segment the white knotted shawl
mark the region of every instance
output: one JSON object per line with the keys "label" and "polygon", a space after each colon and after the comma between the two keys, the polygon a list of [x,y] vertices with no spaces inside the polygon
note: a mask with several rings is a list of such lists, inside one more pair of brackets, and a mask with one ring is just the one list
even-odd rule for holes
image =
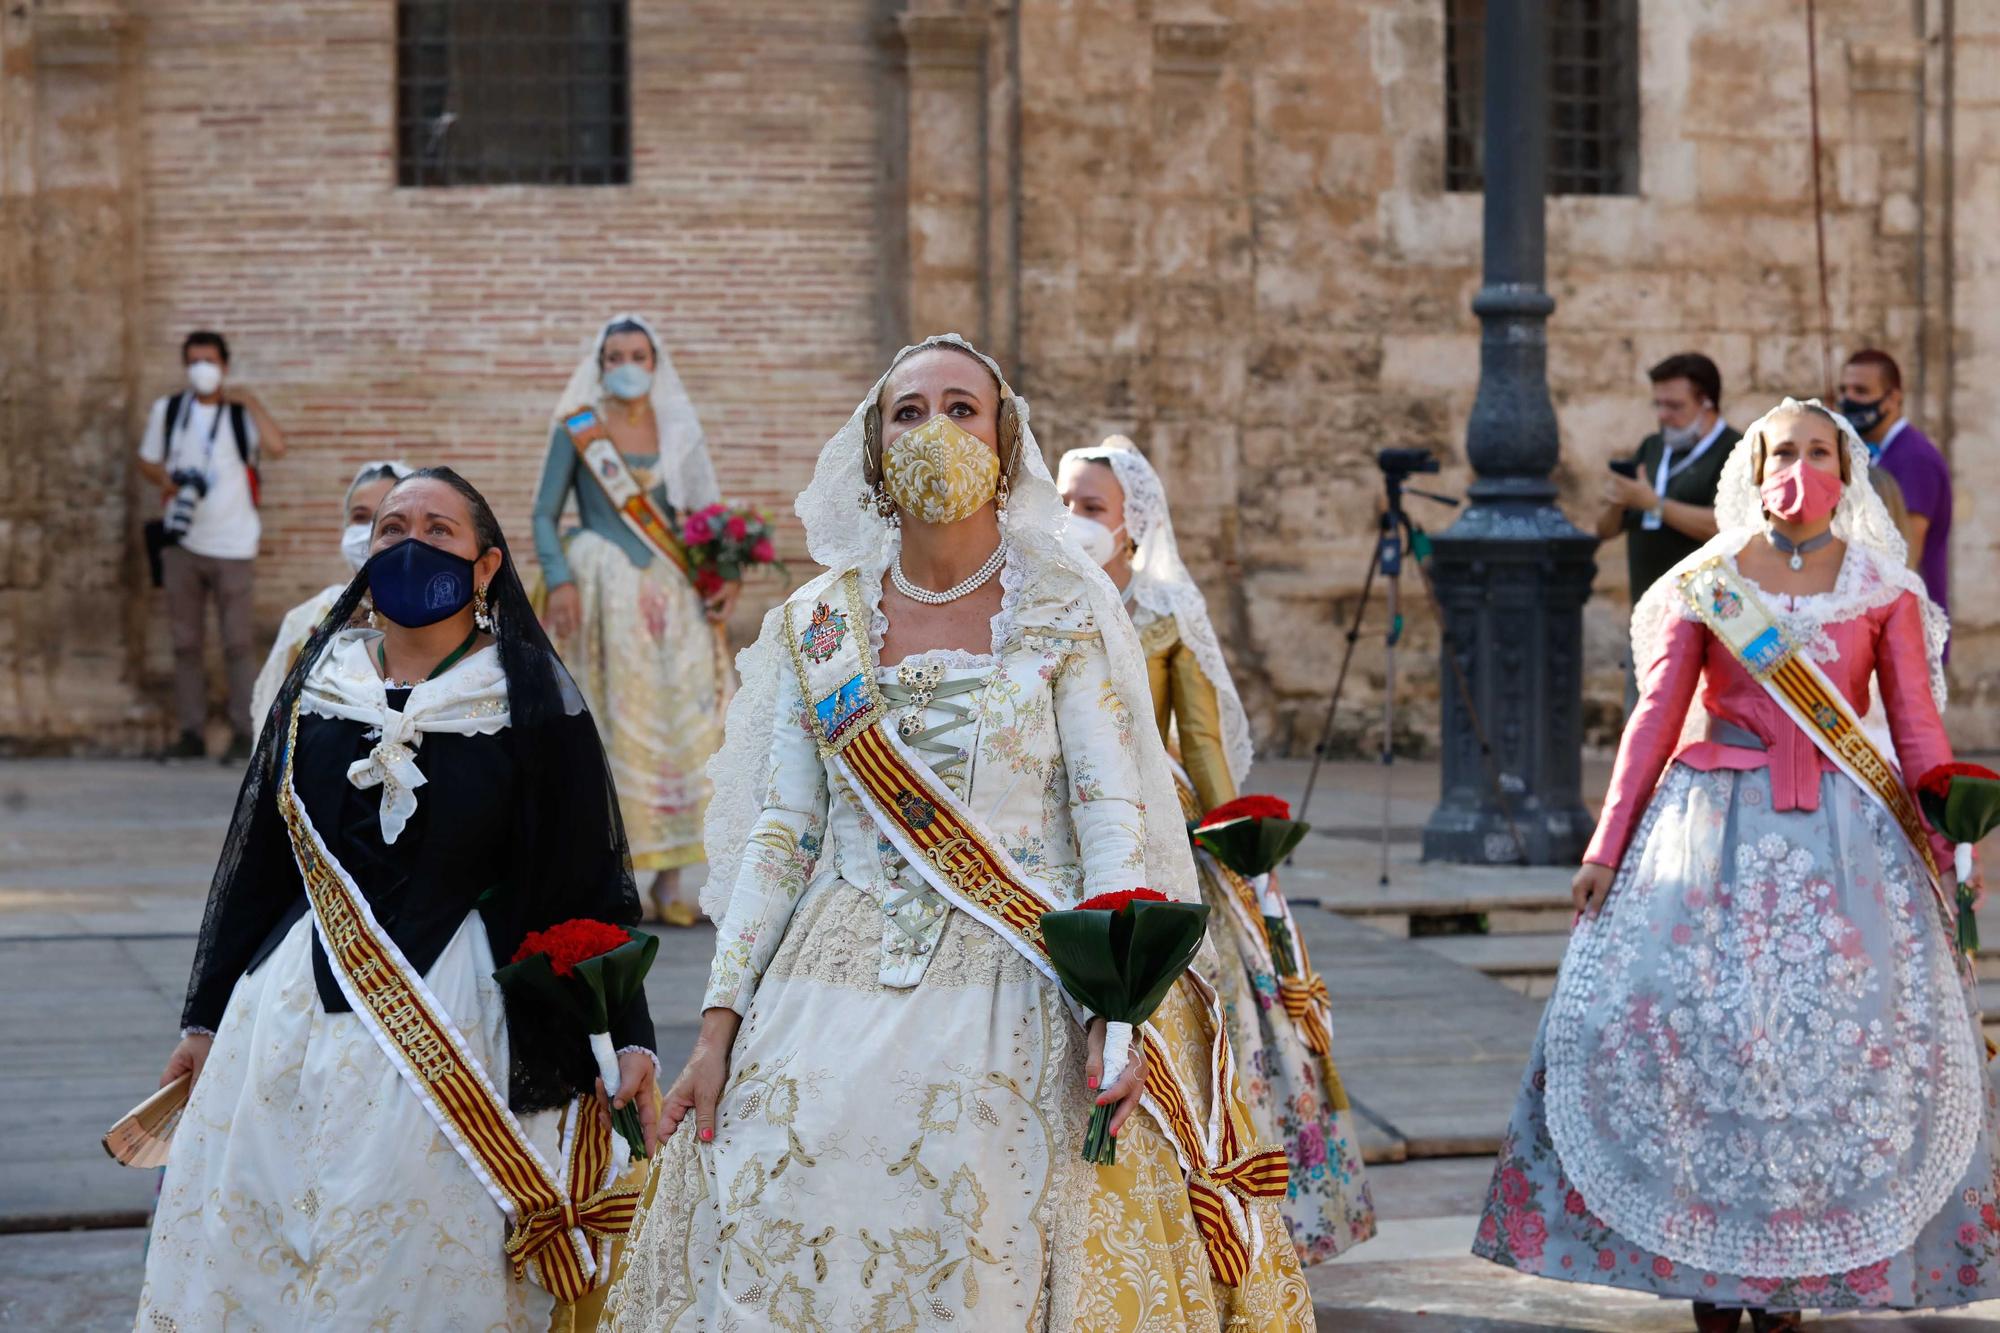
{"label": "white knotted shawl", "polygon": [[386,687],[373,658],[379,631],[351,628],[336,636],[308,674],[300,695],[300,712],[328,718],[345,718],[368,724],[374,745],[369,754],[349,767],[347,778],[358,789],[381,787],[380,820],[383,842],[394,844],[418,806],[416,790],[428,781],[413,761],[425,733],[494,734],[510,724],[507,680],[496,646],[490,645],[467,655],[442,675],[413,686],[402,710],[390,708]]}

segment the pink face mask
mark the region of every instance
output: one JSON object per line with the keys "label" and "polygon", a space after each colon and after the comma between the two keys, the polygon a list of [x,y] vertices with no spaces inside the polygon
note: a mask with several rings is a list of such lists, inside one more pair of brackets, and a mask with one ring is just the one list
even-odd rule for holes
{"label": "pink face mask", "polygon": [[1833,514],[1844,488],[1838,474],[1816,468],[1800,460],[1776,472],[1768,472],[1759,490],[1764,509],[1773,516],[1795,523],[1816,523]]}

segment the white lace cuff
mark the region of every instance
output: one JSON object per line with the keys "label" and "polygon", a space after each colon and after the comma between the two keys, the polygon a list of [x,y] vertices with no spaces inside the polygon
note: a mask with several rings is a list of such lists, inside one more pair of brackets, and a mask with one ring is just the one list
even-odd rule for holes
{"label": "white lace cuff", "polygon": [[658,1078],[660,1067],[659,1059],[655,1052],[642,1046],[630,1045],[618,1049],[615,1054],[621,1058],[628,1053],[638,1053],[646,1055],[653,1065],[654,1079]]}
{"label": "white lace cuff", "polygon": [[191,1025],[182,1029],[180,1034],[183,1039],[191,1036],[200,1035],[214,1038],[216,1034],[214,1030],[203,1026]]}

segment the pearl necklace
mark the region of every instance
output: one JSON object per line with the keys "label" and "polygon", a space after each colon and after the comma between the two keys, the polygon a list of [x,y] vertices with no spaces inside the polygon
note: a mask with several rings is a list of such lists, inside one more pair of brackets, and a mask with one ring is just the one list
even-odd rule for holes
{"label": "pearl necklace", "polygon": [[979,569],[958,583],[942,591],[934,591],[920,587],[909,580],[902,567],[900,550],[896,555],[890,571],[892,583],[901,594],[912,601],[928,605],[941,605],[963,598],[986,584],[1003,567],[1009,547],[1004,537],[989,557]]}

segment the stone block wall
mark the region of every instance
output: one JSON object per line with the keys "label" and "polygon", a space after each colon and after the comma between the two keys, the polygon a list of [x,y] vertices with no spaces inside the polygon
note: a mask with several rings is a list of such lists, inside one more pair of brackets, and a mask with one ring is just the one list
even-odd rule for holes
{"label": "stone block wall", "polygon": [[[337,575],[338,491],[357,462],[386,454],[455,464],[490,491],[521,548],[552,400],[600,319],[632,307],[659,323],[709,431],[725,490],[784,516],[819,447],[900,340],[953,326],[999,354],[1035,403],[1038,433],[1053,453],[1121,429],[1139,440],[1167,476],[1184,553],[1204,586],[1265,748],[1301,753],[1316,733],[1370,553],[1382,446],[1429,446],[1445,461],[1435,490],[1463,492],[1463,431],[1475,388],[1480,197],[1443,191],[1443,0],[714,0],[632,3],[633,185],[614,189],[396,189],[393,158],[394,6],[374,0],[47,0],[0,16],[0,458],[20,484],[0,492],[0,733],[12,744],[123,745],[155,723],[167,648],[156,597],[141,587],[129,454],[151,398],[178,385],[178,338],[195,325],[227,331],[237,367],[294,436],[295,454],[268,469],[262,622]],[[1803,7],[1792,0],[1738,0],[1728,5],[1642,4],[1639,195],[1549,201],[1550,373],[1563,433],[1563,504],[1589,528],[1603,463],[1652,429],[1644,367],[1677,349],[1705,349],[1723,369],[1727,415],[1740,427],[1782,393],[1818,392],[1824,380]],[[1982,577],[1999,514],[1974,481],[1993,449],[2000,261],[1982,226],[2000,197],[2000,17],[1960,2],[1947,43],[1942,1],[1821,0],[1818,38],[1831,360],[1875,342],[1903,358],[1914,414],[1952,455],[1958,491],[1954,732],[1964,744],[2000,744],[2000,586]],[[1586,724],[1608,740],[1619,718],[1625,552],[1605,546],[1587,622]],[[1436,639],[1419,582],[1405,579],[1404,725],[1414,744],[1436,727]],[[1378,593],[1338,721],[1345,742],[1372,745],[1382,684]],[[47,440],[65,441],[91,483],[52,467]],[[1413,498],[1417,521],[1441,530],[1453,512]]]}

